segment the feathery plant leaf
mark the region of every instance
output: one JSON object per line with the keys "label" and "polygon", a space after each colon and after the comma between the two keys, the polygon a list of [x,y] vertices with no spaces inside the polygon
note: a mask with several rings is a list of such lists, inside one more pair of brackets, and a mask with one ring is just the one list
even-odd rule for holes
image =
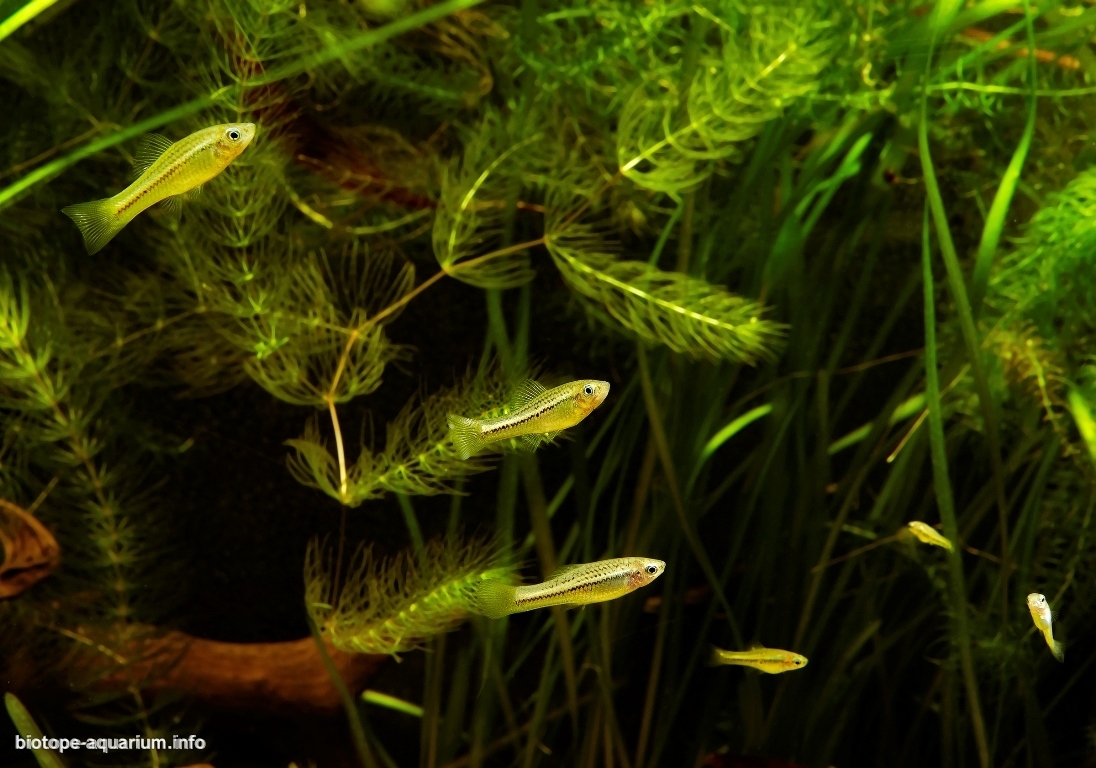
{"label": "feathery plant leaf", "polygon": [[610,253],[610,247],[595,228],[581,222],[564,226],[559,209],[550,207],[546,217],[546,246],[565,281],[601,316],[605,315],[647,344],[660,344],[695,358],[724,359],[752,364],[774,358],[782,343],[783,325],[762,318],[762,308],[758,303],[732,294],[701,279],[675,272],[665,272],[644,262],[618,259]]}
{"label": "feathery plant leaf", "polygon": [[[508,201],[521,187],[521,171],[528,166],[535,144],[543,137],[533,136],[514,142],[508,128],[495,113],[488,113],[477,132],[470,136],[461,158],[452,162],[442,173],[440,198],[433,230],[434,252],[441,268],[456,279],[481,288],[513,288],[527,283],[534,276],[526,249],[498,249]],[[499,255],[462,269],[464,262],[494,253]]]}
{"label": "feathery plant leaf", "polygon": [[474,606],[474,590],[479,583],[488,579],[508,579],[514,571],[499,556],[497,547],[483,541],[458,542],[453,540],[427,542],[423,558],[418,559],[406,551],[387,561],[379,561],[373,556],[371,547],[360,547],[351,562],[349,574],[341,587],[334,586],[332,555],[316,540],[312,540],[306,553],[305,570],[306,607],[316,624],[337,648],[347,651],[374,654],[395,654],[419,648],[424,640],[453,628],[469,614]]}
{"label": "feathery plant leaf", "polygon": [[303,437],[286,442],[296,450],[287,460],[290,471],[300,483],[314,487],[352,507],[392,492],[407,495],[432,495],[457,492],[452,482],[486,470],[491,466],[487,455],[463,461],[450,442],[446,416],[447,412],[476,413],[500,408],[504,405],[507,386],[497,369],[491,369],[480,382],[470,376],[453,388],[422,398],[412,398],[388,426],[384,451],[376,453],[363,445],[357,462],[348,469],[346,496],[340,493],[340,478],[337,460],[325,443],[314,418],[307,423]]}
{"label": "feathery plant leaf", "polygon": [[[720,48],[703,50],[693,81],[681,87],[682,93],[666,78],[642,83],[632,94],[621,113],[617,134],[617,159],[622,173],[641,187],[674,194],[694,187],[710,175],[715,161],[738,159],[741,143],[757,135],[764,125],[819,88],[819,76],[831,59],[833,45],[825,23],[809,5],[793,3],[776,3],[737,8],[725,18],[696,5],[693,23],[717,25],[721,39]],[[739,13],[744,14],[748,32],[745,36],[737,31]]]}
{"label": "feathery plant leaf", "polygon": [[[249,375],[267,391],[286,402],[323,408],[330,402],[343,403],[378,388],[386,364],[403,356],[402,348],[388,341],[382,323],[395,318],[395,313],[389,314],[379,323],[371,319],[412,290],[415,270],[409,263],[398,264],[397,258],[350,248],[338,265],[333,269],[326,258],[313,254],[284,270],[272,270],[275,283],[239,286],[251,310],[241,324],[247,333],[236,334],[239,341],[249,345],[251,354],[244,366]],[[257,262],[251,267],[258,273],[264,266]]]}

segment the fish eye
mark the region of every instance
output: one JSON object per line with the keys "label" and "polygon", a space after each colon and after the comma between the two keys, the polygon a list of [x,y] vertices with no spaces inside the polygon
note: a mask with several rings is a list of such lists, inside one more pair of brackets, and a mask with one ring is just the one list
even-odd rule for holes
{"label": "fish eye", "polygon": [[227,133],[230,140],[234,141],[238,141],[240,138],[240,132],[235,129],[229,129]]}
{"label": "fish eye", "polygon": [[798,659],[794,659],[794,663],[797,667],[798,666],[802,665],[802,660],[797,658]]}
{"label": "fish eye", "polygon": [[588,396],[592,396],[594,392],[594,386],[591,384],[587,384],[583,389],[584,395]]}
{"label": "fish eye", "polygon": [[657,566],[653,565],[647,565],[645,571],[650,575],[654,575],[658,570]]}

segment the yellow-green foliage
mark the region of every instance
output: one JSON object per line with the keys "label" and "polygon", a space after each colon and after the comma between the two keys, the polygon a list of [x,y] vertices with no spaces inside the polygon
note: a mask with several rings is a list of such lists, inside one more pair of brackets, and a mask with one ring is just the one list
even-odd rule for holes
{"label": "yellow-green foliage", "polygon": [[296,451],[288,460],[289,469],[300,482],[317,488],[350,506],[356,506],[367,500],[381,497],[390,492],[412,495],[430,495],[453,492],[450,481],[486,470],[491,464],[484,456],[463,461],[450,443],[446,416],[448,412],[476,414],[502,407],[506,401],[507,383],[495,369],[479,380],[469,376],[455,387],[425,397],[413,396],[388,427],[384,450],[376,452],[364,445],[356,462],[347,469],[346,493],[340,492],[339,463],[321,436],[317,420],[309,420],[302,438],[286,441]]}
{"label": "yellow-green foliage", "polygon": [[820,75],[828,63],[833,45],[826,25],[806,3],[766,4],[742,9],[745,35],[714,13],[696,5],[692,24],[699,30],[716,27],[720,46],[701,46],[696,74],[684,95],[667,78],[644,83],[636,89],[622,110],[617,137],[617,157],[622,173],[638,185],[670,194],[694,187],[712,173],[714,161],[733,159],[740,155],[739,143],[756,136],[767,123],[819,87]]}
{"label": "yellow-green foliage", "polygon": [[530,159],[534,143],[543,141],[543,136],[535,135],[520,141],[511,138],[512,128],[489,112],[476,133],[470,135],[462,157],[454,160],[442,171],[441,193],[432,235],[434,251],[440,266],[453,277],[478,287],[507,288],[526,284],[533,276],[526,250],[510,252],[500,248],[507,208],[506,201],[519,193],[521,171],[535,165]]}
{"label": "yellow-green foliage", "polygon": [[737,296],[723,288],[678,272],[667,272],[645,262],[619,259],[609,252],[609,247],[590,226],[580,224],[558,227],[559,234],[546,235],[546,245],[566,283],[582,297],[595,315],[615,322],[647,344],[660,344],[695,358],[724,359],[752,364],[772,357],[781,346],[784,327],[778,323],[762,319],[762,308],[758,302]]}
{"label": "yellow-green foliage", "polygon": [[418,648],[422,640],[455,626],[471,612],[474,587],[483,580],[507,578],[513,570],[504,565],[497,548],[486,542],[430,541],[418,556],[403,551],[389,561],[377,560],[369,546],[359,548],[351,562],[348,576],[340,587],[333,583],[333,564],[329,552],[314,539],[306,553],[305,572],[307,609],[316,624],[338,649],[373,654],[394,654]]}

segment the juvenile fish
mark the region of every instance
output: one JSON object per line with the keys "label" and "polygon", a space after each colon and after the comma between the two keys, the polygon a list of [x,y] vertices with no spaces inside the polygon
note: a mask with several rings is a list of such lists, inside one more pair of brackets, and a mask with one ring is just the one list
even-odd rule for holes
{"label": "juvenile fish", "polygon": [[664,571],[665,563],[659,560],[637,557],[625,557],[584,564],[566,565],[559,568],[543,583],[517,587],[497,580],[485,580],[478,585],[475,594],[475,602],[478,612],[485,616],[496,619],[510,614],[557,605],[582,605],[611,600],[627,594],[650,583]]}
{"label": "juvenile fish", "polygon": [[919,540],[924,543],[944,548],[950,552],[954,550],[952,542],[932,527],[925,523],[920,521],[911,521],[908,525],[908,530]]}
{"label": "juvenile fish", "polygon": [[1043,635],[1046,642],[1055,658],[1060,662],[1064,662],[1064,647],[1062,643],[1054,639],[1052,627],[1053,617],[1050,607],[1044,595],[1037,593],[1032,593],[1027,596],[1027,605],[1036,627]]}
{"label": "juvenile fish", "polygon": [[608,394],[610,386],[608,382],[595,380],[578,380],[547,390],[536,381],[526,380],[519,388],[510,405],[509,412],[502,416],[480,419],[466,417],[451,413],[447,415],[450,439],[462,459],[467,459],[476,454],[490,443],[511,438],[520,438],[528,446],[535,449],[543,442],[550,441],[561,431],[577,424],[602,403]]}
{"label": "juvenile fish", "polygon": [[760,645],[756,645],[745,651],[729,651],[712,646],[709,661],[709,666],[730,665],[737,665],[750,667],[769,674],[777,674],[802,668],[806,666],[808,662],[807,658],[799,654],[784,650],[767,648]]}
{"label": "juvenile fish", "polygon": [[74,221],[80,230],[88,253],[93,254],[101,249],[138,214],[154,204],[163,201],[171,213],[177,213],[181,194],[197,195],[202,184],[218,175],[250,144],[257,127],[251,123],[218,124],[198,131],[175,143],[162,136],[151,134],[143,140],[137,151],[134,172],[136,179],[124,190],[109,198],[69,206],[61,210]]}

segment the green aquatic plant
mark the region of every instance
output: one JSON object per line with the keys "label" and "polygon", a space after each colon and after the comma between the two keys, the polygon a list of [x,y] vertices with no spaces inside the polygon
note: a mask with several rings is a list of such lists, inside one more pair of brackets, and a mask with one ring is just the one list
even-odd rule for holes
{"label": "green aquatic plant", "polygon": [[[634,91],[621,110],[616,149],[620,172],[641,186],[670,194],[692,189],[714,171],[714,162],[741,159],[740,142],[756,137],[763,127],[816,90],[835,43],[831,25],[808,4],[779,3],[738,9],[729,21],[701,6],[696,6],[691,22],[693,31],[686,46],[691,55],[676,74],[686,80],[684,87],[666,78],[643,83]],[[706,50],[701,40],[710,26],[715,29],[721,45]]]}
{"label": "green aquatic plant", "polygon": [[368,546],[360,548],[351,560],[344,583],[335,584],[333,556],[315,539],[307,551],[305,565],[305,599],[311,618],[336,648],[370,654],[396,654],[419,648],[425,639],[453,628],[475,608],[475,589],[483,580],[508,578],[512,571],[499,556],[497,548],[485,542],[430,541],[416,554],[405,552],[386,562],[376,558]]}
{"label": "green aquatic plant", "polygon": [[726,359],[750,363],[772,358],[780,346],[782,325],[762,318],[762,309],[757,303],[734,295],[722,288],[677,272],[666,272],[641,261],[616,259],[591,227],[573,223],[546,238],[546,245],[557,267],[569,286],[586,299],[596,314],[607,318],[610,326],[618,325],[648,344],[662,344],[675,351],[695,358]]}
{"label": "green aquatic plant", "polygon": [[[444,0],[401,3],[267,0],[143,3],[59,3],[0,42],[0,452],[0,498],[34,510],[62,548],[61,569],[0,606],[0,658],[20,691],[55,676],[32,701],[60,732],[69,717],[47,691],[76,688],[88,728],[151,734],[175,727],[183,709],[157,689],[180,659],[152,657],[172,626],[237,638],[261,640],[303,635],[298,555],[308,536],[330,537],[307,548],[303,606],[320,642],[307,647],[345,707],[363,765],[676,766],[747,753],[812,765],[1057,765],[1083,749],[1075,721],[1090,661],[1094,489],[1092,332],[1090,114],[1094,12],[1065,5],[837,2]],[[251,147],[174,218],[150,211],[90,259],[59,209],[121,188],[145,132],[180,138],[213,124],[243,121],[259,126]],[[644,599],[466,622],[473,587],[533,553],[542,578],[562,564],[630,556],[661,558],[668,570]],[[609,379],[613,392],[594,417],[536,453],[502,442],[497,452],[462,461],[450,442],[445,414],[504,414],[532,359],[563,377]],[[772,678],[704,666],[710,642],[735,652],[757,642],[812,659],[801,673]],[[424,662],[387,667],[368,689],[421,706],[421,718],[394,720],[356,704],[370,655],[404,655],[422,647]],[[1071,655],[1060,668],[1034,638],[1023,595],[1045,593]],[[196,685],[185,706],[232,732],[238,681],[224,680],[222,701]],[[943,527],[954,552],[895,539],[911,520]],[[118,757],[125,764],[163,766],[174,757],[154,751]],[[459,543],[457,530],[492,528],[492,543]],[[209,577],[253,592],[179,588]]]}
{"label": "green aquatic plant", "polygon": [[345,490],[339,490],[339,462],[325,444],[315,421],[309,421],[302,438],[286,441],[296,452],[289,460],[289,471],[302,483],[313,486],[351,506],[391,493],[410,495],[430,495],[455,492],[454,482],[491,468],[485,457],[462,459],[450,439],[446,416],[451,411],[482,413],[500,409],[505,405],[506,381],[494,370],[480,380],[469,377],[450,390],[411,399],[387,427],[384,451],[375,451],[363,446],[357,460],[348,470]]}

